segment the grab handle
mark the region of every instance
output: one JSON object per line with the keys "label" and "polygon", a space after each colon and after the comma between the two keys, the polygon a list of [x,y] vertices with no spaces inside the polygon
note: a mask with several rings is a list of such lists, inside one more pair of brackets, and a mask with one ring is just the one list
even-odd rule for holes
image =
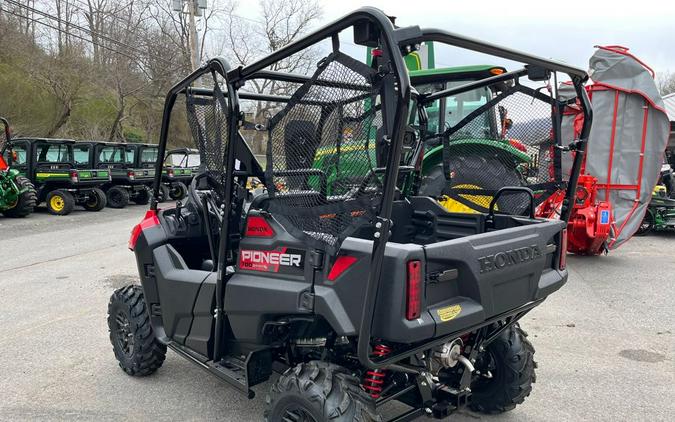
{"label": "grab handle", "polygon": [[510,187],[508,186],[500,188],[494,196],[490,203],[489,208],[488,218],[491,222],[494,218],[494,208],[497,201],[504,192],[523,192],[528,194],[530,201],[529,208],[530,218],[534,219],[535,217],[534,194],[532,190],[526,187]]}

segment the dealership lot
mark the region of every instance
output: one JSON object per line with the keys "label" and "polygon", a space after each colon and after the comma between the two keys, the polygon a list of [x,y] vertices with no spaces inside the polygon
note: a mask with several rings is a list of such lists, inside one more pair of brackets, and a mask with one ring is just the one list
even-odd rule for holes
{"label": "dealership lot", "polygon": [[[41,210],[26,220],[0,219],[0,249],[4,257],[0,268],[0,420],[209,420],[240,421],[261,420],[267,384],[256,387],[257,396],[252,402],[171,352],[157,374],[146,378],[130,378],[118,368],[109,343],[106,322],[107,301],[112,291],[136,279],[133,255],[125,247],[132,226],[139,221],[146,208],[135,206],[120,210],[106,209],[98,213],[77,212],[57,219]],[[531,397],[513,412],[501,416],[455,415],[451,420],[538,421],[546,420],[567,421],[670,420],[675,413],[675,373],[673,332],[675,328],[675,272],[674,233],[659,233],[635,239],[606,257],[569,257],[570,278],[567,285],[524,319],[523,324],[537,350],[538,377]]]}

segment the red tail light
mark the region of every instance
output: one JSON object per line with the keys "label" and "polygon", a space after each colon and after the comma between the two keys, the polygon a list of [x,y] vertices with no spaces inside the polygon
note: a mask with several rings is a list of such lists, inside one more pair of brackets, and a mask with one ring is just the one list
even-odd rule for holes
{"label": "red tail light", "polygon": [[78,171],[71,171],[70,174],[70,178],[73,183],[78,183],[79,181],[79,176],[77,172]]}
{"label": "red tail light", "polygon": [[558,268],[563,271],[566,267],[566,258],[567,254],[568,236],[567,228],[564,228],[561,234],[559,257]]}
{"label": "red tail light", "polygon": [[146,229],[160,224],[160,223],[155,210],[148,210],[145,215],[142,221],[138,224],[132,229],[131,236],[128,243],[128,248],[133,251],[135,248],[138,239],[142,231]]}
{"label": "red tail light", "polygon": [[412,260],[407,263],[406,303],[406,320],[414,320],[420,317],[421,313],[422,293],[422,285],[423,281],[422,274],[422,266],[420,260]]}
{"label": "red tail light", "polygon": [[333,281],[336,279],[349,268],[358,260],[356,257],[344,255],[339,255],[333,265],[327,277],[328,281]]}
{"label": "red tail light", "polygon": [[174,175],[174,171],[173,169],[169,169],[168,168],[167,173],[169,177],[173,177]]}
{"label": "red tail light", "polygon": [[132,171],[128,171],[128,177],[130,180],[134,180],[135,178],[135,173]]}
{"label": "red tail light", "polygon": [[245,236],[258,237],[272,237],[276,234],[273,229],[269,224],[265,218],[261,216],[251,216],[247,218],[247,223],[245,232]]}

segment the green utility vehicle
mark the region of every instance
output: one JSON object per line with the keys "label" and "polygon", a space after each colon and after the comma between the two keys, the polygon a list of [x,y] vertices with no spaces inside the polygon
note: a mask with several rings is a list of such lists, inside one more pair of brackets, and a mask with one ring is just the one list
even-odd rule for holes
{"label": "green utility vehicle", "polygon": [[10,168],[8,163],[18,160],[18,156],[11,148],[8,144],[11,139],[11,135],[8,122],[5,118],[0,117],[0,122],[3,126],[0,136],[0,213],[8,217],[25,217],[33,212],[37,200],[35,188],[31,182],[17,170]]}
{"label": "green utility vehicle", "polygon": [[[148,164],[144,164],[143,160],[154,163],[156,151],[152,155],[152,147],[144,144],[131,144],[91,141],[93,142],[80,142],[75,147],[76,162],[81,166],[88,166],[100,169],[107,169],[111,175],[110,181],[102,186],[107,198],[107,205],[112,208],[125,208],[130,201],[140,205],[148,205],[150,198],[150,192],[149,188],[154,176],[154,170]],[[146,150],[151,150],[149,155]]]}
{"label": "green utility vehicle", "polygon": [[67,139],[33,138],[18,138],[11,141],[10,145],[13,152],[10,158],[10,166],[32,181],[37,189],[37,203],[45,202],[48,212],[57,215],[66,215],[72,212],[75,205],[80,205],[89,211],[99,211],[106,206],[106,194],[101,190],[101,186],[110,181],[110,172],[106,169],[95,169],[89,166],[78,166],[74,159],[74,151],[75,141]]}
{"label": "green utility vehicle", "polygon": [[174,200],[183,200],[187,194],[187,189],[193,178],[198,173],[200,164],[200,156],[198,150],[190,148],[176,148],[167,152],[164,164],[164,169],[162,173],[162,179],[163,183],[168,185],[169,191],[169,197]]}

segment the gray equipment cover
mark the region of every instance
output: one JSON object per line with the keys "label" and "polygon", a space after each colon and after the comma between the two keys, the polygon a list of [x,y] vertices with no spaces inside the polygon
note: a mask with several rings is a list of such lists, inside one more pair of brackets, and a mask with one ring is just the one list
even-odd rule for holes
{"label": "gray equipment cover", "polygon": [[585,173],[598,178],[598,200],[610,202],[613,210],[612,232],[608,247],[613,250],[629,239],[635,233],[643,219],[659,174],[669,134],[669,122],[663,101],[658,92],[651,70],[622,47],[599,47],[589,61],[590,69],[589,73],[594,83],[588,89],[593,107],[593,120],[587,148]]}

